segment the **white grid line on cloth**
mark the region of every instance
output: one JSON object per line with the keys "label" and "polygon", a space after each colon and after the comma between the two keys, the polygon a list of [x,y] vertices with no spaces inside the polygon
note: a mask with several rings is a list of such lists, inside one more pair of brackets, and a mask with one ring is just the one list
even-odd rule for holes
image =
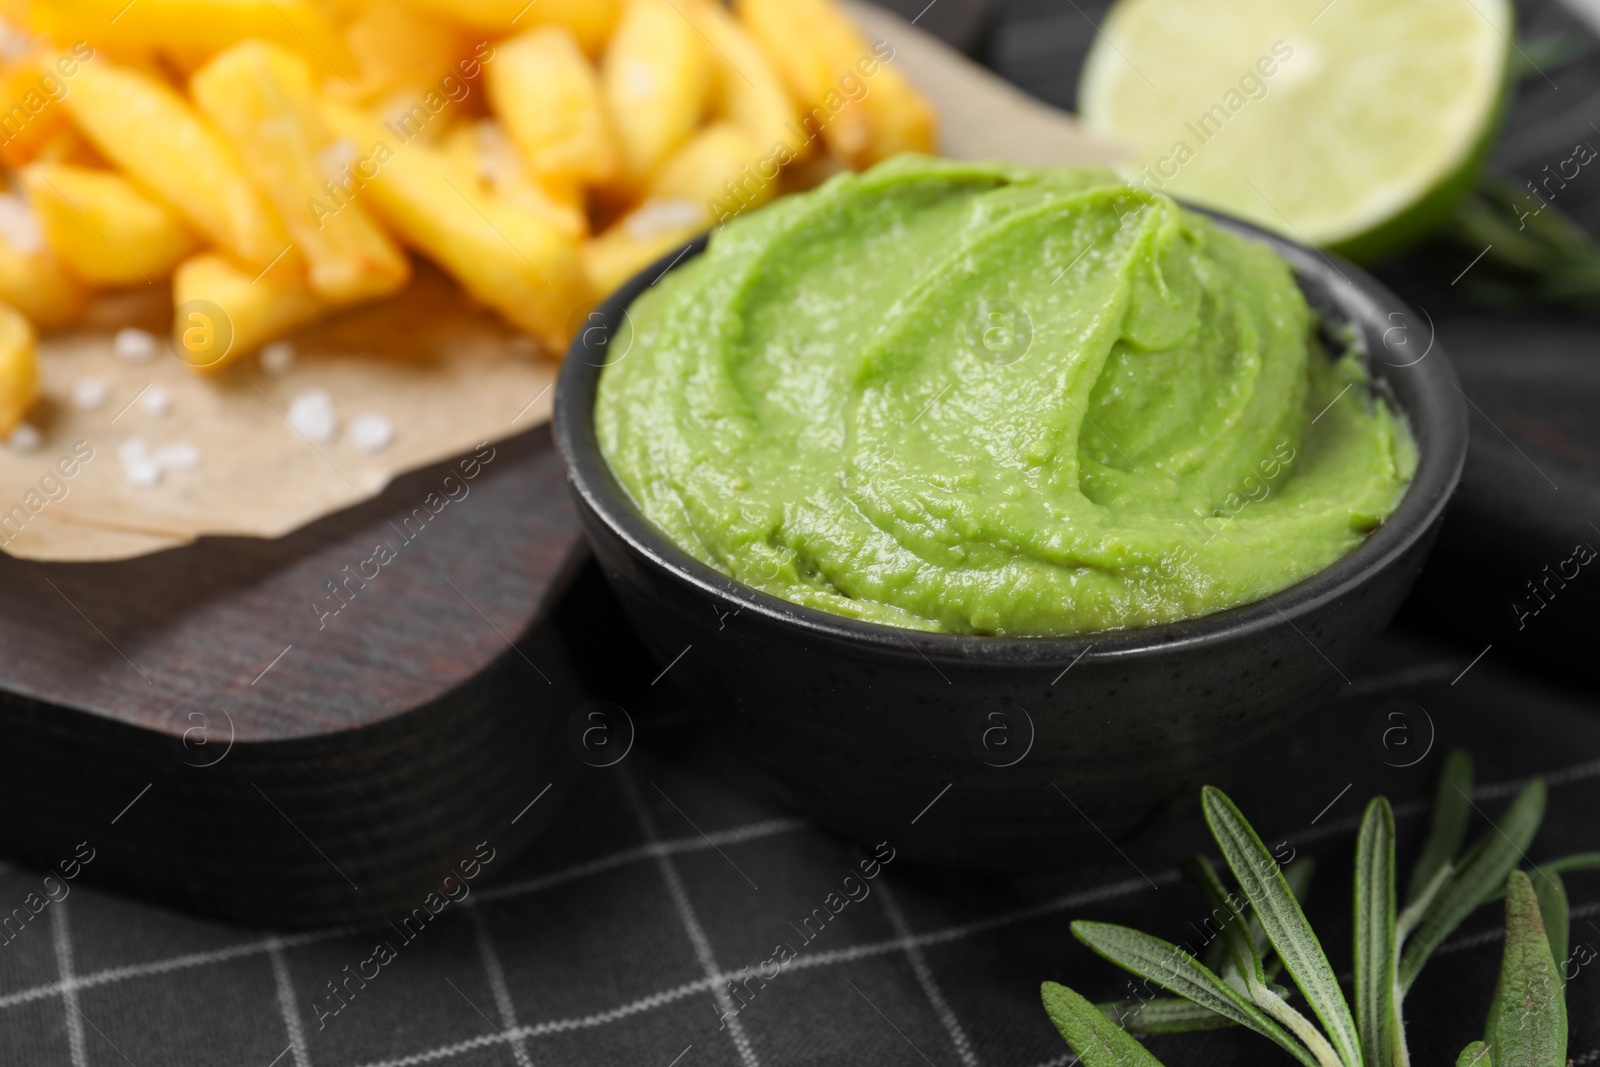
{"label": "white grid line on cloth", "polygon": [[69,920],[64,898],[55,902],[52,917],[54,950],[57,958],[60,995],[63,1001],[72,1067],[87,1067],[87,1055],[83,1022],[76,989],[73,983],[74,977],[73,951],[71,945]]}
{"label": "white grid line on cloth", "polygon": [[[528,894],[634,862],[680,851],[695,851],[794,831],[809,825],[795,817],[764,820],[694,838],[680,838],[625,850],[543,876],[489,888],[461,902],[460,907],[471,909],[483,902]],[[373,928],[375,924],[349,924],[294,934],[286,934],[142,964],[110,968],[72,979],[63,986],[76,990],[129,979],[222,962],[268,951],[275,940],[284,949],[331,939]],[[44,984],[0,996],[0,1010],[61,992],[56,984]]]}
{"label": "white grid line on cloth", "polygon": [[294,1067],[310,1067],[309,1052],[297,1005],[297,998],[282,941],[278,938],[268,938],[267,949],[273,974],[276,993],[290,1048]]}
{"label": "white grid line on cloth", "polygon": [[882,898],[882,904],[897,938],[906,943],[905,953],[918,983],[925,994],[937,1017],[949,1035],[958,1057],[965,1067],[981,1067],[966,1033],[937,983],[920,947],[911,943],[912,933],[886,881],[876,887]]}
{"label": "white grid line on cloth", "polygon": [[[961,940],[974,934],[1011,925],[1089,903],[1095,903],[1145,891],[1151,883],[1143,879],[1130,879],[1117,883],[1064,896],[983,919],[921,934],[799,957],[788,964],[799,969],[832,965],[881,954]],[[741,972],[720,972],[703,980],[687,983],[600,1013],[519,1027],[506,1036],[530,1037],[598,1026],[710,989],[717,990]],[[373,1062],[362,1067],[410,1067],[452,1057],[492,1043],[499,1039],[490,1036],[439,1047],[397,1059]],[[1362,821],[1357,816],[1298,831],[1291,836],[1298,841],[1316,840],[1354,832]],[[1542,775],[1554,788],[1600,775],[1600,759]],[[1519,789],[1529,778],[1491,784],[1473,789],[1473,795],[1494,795]],[[1477,934],[1447,941],[1438,951],[1450,951],[1481,946],[1491,940]],[[1429,803],[1421,800],[1394,806],[1396,818],[1406,818],[1426,810]],[[1176,883],[1182,877],[1176,869],[1170,869],[1153,876],[1156,884]],[[1076,1062],[1070,1054],[1037,1066],[1058,1067]],[[1574,915],[1600,911],[1600,902],[1574,909]]]}
{"label": "white grid line on cloth", "polygon": [[[685,885],[670,855],[661,854],[656,857],[657,863],[700,965],[708,980],[720,979],[722,972],[716,961],[707,936],[697,917]],[[729,1035],[745,1067],[759,1067],[759,1061],[724,985],[719,981],[711,991]],[[659,838],[654,822],[640,795],[628,769],[622,767],[618,780],[637,819],[647,842],[656,843]]]}
{"label": "white grid line on cloth", "polygon": [[[474,938],[485,968],[486,975],[501,1022],[501,1030],[514,1030],[517,1026],[516,1013],[499,955],[489,935],[486,921],[478,909],[472,909],[467,913],[474,932]],[[522,1067],[533,1067],[527,1051],[525,1039],[518,1037],[508,1037],[515,1060]]]}
{"label": "white grid line on cloth", "polygon": [[[683,998],[698,992],[708,991],[719,985],[724,976],[696,980],[634,1001],[626,1005],[590,1015],[521,1026],[505,1034],[506,1038],[529,1038],[597,1027]],[[397,1058],[369,1063],[361,1067],[410,1067],[451,1057],[500,1042],[500,1035],[487,1035]]]}
{"label": "white grid line on cloth", "polygon": [[[468,909],[491,900],[524,895],[635,862],[683,851],[696,851],[722,844],[733,844],[802,829],[808,825],[804,820],[784,816],[695,837],[686,837],[630,848],[547,875],[485,889],[461,904]],[[44,984],[0,996],[0,1010],[59,993],[62,988],[80,989],[196,966],[208,965],[269,950],[270,938],[153,962],[105,969],[59,984]],[[284,949],[334,938],[369,928],[370,924],[352,924],[278,937],[278,941]],[[1542,774],[1552,789],[1600,776],[1600,759]],[[1295,834],[1298,841],[1315,841],[1349,831],[1360,825],[1358,816],[1324,824]],[[1515,794],[1532,778],[1528,777],[1477,786],[1472,791],[1474,798],[1492,799]],[[1426,809],[1429,802],[1421,799],[1393,806],[1396,818],[1407,818]]]}
{"label": "white grid line on cloth", "polygon": [[[973,935],[1076,907],[1148,891],[1149,883],[1142,879],[1131,879],[1115,884],[1058,897],[1053,900],[974,921],[904,938],[898,938],[797,958],[787,965],[802,969],[832,965],[878,955],[960,940]],[[743,973],[727,971],[708,978],[686,983],[602,1012],[522,1026],[506,1033],[507,1037],[529,1038],[596,1027],[700,993],[718,988]],[[361,1067],[410,1067],[446,1059],[499,1042],[498,1035],[478,1037],[398,1058],[368,1063]],[[1453,951],[1481,946],[1494,939],[1475,934],[1447,941],[1438,951]],[[1163,884],[1178,881],[1181,877],[1175,869],[1159,873],[1154,880]],[[1600,902],[1574,908],[1575,916],[1600,912]],[[1075,1059],[1068,1054],[1035,1067],[1069,1064]]]}
{"label": "white grid line on cloth", "polygon": [[[1141,879],[1073,894],[974,922],[916,935],[910,940],[918,946],[943,943],[1072,907],[1142,891],[1149,884]],[[591,1015],[520,1026],[504,1035],[526,1038],[595,1027],[723,985],[738,972],[722,972]],[[499,888],[496,897],[535,891],[566,880],[624,864],[631,860],[711,847],[709,840],[684,838],[627,850],[553,874]],[[239,957],[265,950],[263,941],[146,964],[101,971],[69,983],[75,989]],[[1472,791],[1474,796],[1488,798],[1512,794],[1533,777],[1542,777],[1555,789],[1600,775],[1600,759],[1542,774],[1479,786]],[[501,1041],[501,1035],[487,1035],[393,1059],[373,1062],[364,1067],[409,1067],[451,1057]],[[826,965],[907,948],[900,938],[796,959],[792,965],[803,968]],[[709,839],[725,843],[762,837],[806,826],[801,819],[773,819],[707,835]],[[1352,831],[1359,825],[1359,818],[1347,818],[1295,833],[1298,841],[1314,840]],[[287,936],[277,939],[285,947],[322,940],[365,927],[351,926]],[[45,985],[0,997],[0,1009],[61,991],[54,985]],[[1476,934],[1441,945],[1442,952],[1489,943]],[[1397,819],[1425,811],[1427,803],[1421,800],[1394,806]],[[1165,871],[1155,876],[1158,883],[1178,880],[1177,871]],[[1600,903],[1574,909],[1584,914],[1600,910]],[[488,891],[462,904],[467,907],[491,895]],[[1599,1051],[1589,1054],[1584,1063],[1600,1059]],[[1071,1057],[1038,1066],[1069,1062]]]}

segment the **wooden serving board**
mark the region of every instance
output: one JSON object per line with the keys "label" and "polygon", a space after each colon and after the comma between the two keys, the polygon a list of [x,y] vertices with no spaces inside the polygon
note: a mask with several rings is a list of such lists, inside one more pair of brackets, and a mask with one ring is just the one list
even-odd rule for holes
{"label": "wooden serving board", "polygon": [[[551,614],[585,553],[547,427],[493,445],[493,458],[439,463],[399,476],[380,493],[275,540],[223,535],[117,562],[49,562],[0,556],[0,856],[46,868],[93,849],[82,875],[176,905],[260,925],[313,926],[409,911],[485,842],[499,853],[517,852],[556,817],[566,786],[587,761],[568,739],[574,712],[585,723],[575,668],[591,650],[569,646]],[[902,18],[859,0],[842,0],[870,38],[891,42],[897,62],[939,109],[945,154],[1059,165],[1109,158],[1064,115],[1032,100]],[[419,270],[419,285],[395,302],[400,330],[356,319],[336,324],[306,383],[333,391],[349,410],[373,401],[373,374],[402,374],[385,362],[414,348],[427,359],[477,327],[429,270]],[[204,440],[234,432],[252,463],[207,485],[237,513],[286,490],[297,507],[316,475],[331,485],[328,510],[366,495],[332,463],[330,475],[284,428],[268,403],[222,412]],[[493,337],[477,347],[501,356],[496,380],[475,363],[463,381],[436,376],[420,410],[385,408],[425,439],[459,442],[466,418],[503,403],[532,421],[545,411],[528,403],[549,367],[524,368]],[[947,0],[952,8],[924,24],[981,25],[974,0]],[[118,512],[91,516],[105,530],[142,528]],[[130,396],[144,382],[143,367],[117,369]],[[265,521],[224,527],[269,535],[289,526]],[[170,544],[220,528],[191,522]],[[384,360],[349,362],[363,345],[382,351]],[[386,455],[384,473],[410,464],[409,455]],[[192,414],[205,400],[176,395],[179,407]],[[573,596],[561,610],[581,612],[592,597]],[[115,477],[110,457],[94,473]],[[205,471],[225,470],[213,454]]]}
{"label": "wooden serving board", "polygon": [[581,702],[547,615],[583,556],[579,530],[547,426],[465,456],[398,477],[380,496],[276,540],[220,537],[130,561],[72,564],[0,560],[0,855],[49,868],[86,841],[94,854],[83,875],[174,904],[253,923],[306,927],[410,909],[484,841],[504,855],[523,845],[555,817],[566,781],[582,767],[566,745],[566,718]]}

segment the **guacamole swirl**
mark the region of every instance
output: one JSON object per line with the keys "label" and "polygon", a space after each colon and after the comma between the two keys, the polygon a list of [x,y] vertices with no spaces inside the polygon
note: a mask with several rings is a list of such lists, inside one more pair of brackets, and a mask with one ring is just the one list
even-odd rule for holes
{"label": "guacamole swirl", "polygon": [[643,514],[685,552],[738,581],[798,604],[889,625],[957,633],[1063,635],[1168,622],[1262,599],[1331,564],[1353,548],[1394,510],[1416,466],[1416,449],[1403,421],[1369,389],[1358,357],[1331,358],[1316,342],[1313,317],[1286,264],[1273,251],[1098,169],[1041,170],[903,156],[861,175],[841,175],[810,193],[786,199],[716,231],[705,254],[672,272],[636,301],[600,382],[595,418],[603,456]]}

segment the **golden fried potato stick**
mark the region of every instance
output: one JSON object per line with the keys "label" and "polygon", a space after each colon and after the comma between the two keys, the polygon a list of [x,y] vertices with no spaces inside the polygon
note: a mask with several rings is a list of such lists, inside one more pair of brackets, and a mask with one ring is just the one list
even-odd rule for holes
{"label": "golden fried potato stick", "polygon": [[706,225],[723,221],[735,214],[768,203],[776,192],[777,165],[764,169],[760,165],[766,154],[760,141],[743,127],[729,122],[718,122],[705,126],[661,165],[648,187],[647,201],[682,200],[694,203],[706,210]]}
{"label": "golden fried potato stick", "polygon": [[0,438],[7,437],[23,421],[38,395],[39,374],[37,360],[37,342],[34,329],[25,317],[12,307],[0,305]]}
{"label": "golden fried potato stick", "polygon": [[[359,204],[341,200],[343,176],[336,168],[337,148],[321,116],[308,65],[298,55],[266,42],[247,41],[222,52],[192,77],[190,90],[198,107],[230,143],[256,188],[273,203],[288,231],[291,242],[306,261],[309,286],[319,299],[334,304],[347,304],[388,295],[403,287],[410,278],[410,261]],[[348,144],[346,164],[355,163],[354,143]]]}
{"label": "golden fried potato stick", "polygon": [[603,185],[616,180],[620,165],[620,150],[597,75],[570,32],[558,27],[543,27],[498,44],[494,61],[484,68],[489,101],[534,177],[560,185]]}
{"label": "golden fried potato stick", "polygon": [[0,163],[13,170],[40,156],[55,139],[71,129],[70,117],[60,102],[70,90],[70,75],[63,75],[67,71],[76,72],[82,56],[94,56],[93,49],[81,44],[76,52],[63,55],[28,53],[0,64],[0,107],[7,109],[0,113]]}
{"label": "golden fried potato stick", "polygon": [[624,176],[630,187],[641,187],[663,159],[693,134],[706,110],[710,85],[710,65],[704,41],[694,27],[668,0],[630,0],[602,60],[602,86],[622,149]]}
{"label": "golden fried potato stick", "polygon": [[174,319],[171,332],[174,350],[191,369],[204,374],[218,371],[265,344],[321,317],[330,307],[317,299],[293,269],[281,263],[256,276],[241,270],[224,256],[202,252],[179,265],[173,276]]}
{"label": "golden fried potato stick", "polygon": [[67,325],[83,312],[87,294],[81,283],[66,271],[51,249],[45,244],[41,233],[29,244],[20,247],[14,237],[0,237],[0,301],[13,307],[42,330]]}
{"label": "golden fried potato stick", "polygon": [[392,146],[382,125],[356,108],[326,100],[322,111],[336,134],[365,147],[355,170],[363,184],[357,194],[401,239],[439,264],[462,284],[468,293],[532,335],[557,359],[564,353],[573,317],[590,303],[591,292],[574,242],[529,212],[516,210],[501,198],[474,188],[443,152],[418,140]]}
{"label": "golden fried potato stick", "polygon": [[778,72],[802,111],[802,121],[810,135],[821,137],[829,151],[855,167],[863,166],[871,154],[874,123],[859,97],[852,101],[840,79],[860,77],[854,66],[860,55],[873,55],[853,31],[842,31],[823,0],[736,0],[736,14]]}
{"label": "golden fried potato stick", "polygon": [[367,102],[438,79],[451,70],[462,53],[466,52],[466,37],[457,23],[396,3],[374,3],[344,28],[344,40],[355,61],[354,88],[338,79],[325,86],[333,94],[351,96]]}
{"label": "golden fried potato stick", "polygon": [[274,211],[247,178],[240,163],[219,135],[199,117],[184,99],[153,76],[99,59],[82,65],[64,102],[78,126],[100,153],[189,221],[199,232],[245,265],[263,269],[289,249],[289,239]]}
{"label": "golden fried potato stick", "polygon": [[893,51],[885,44],[870,44],[829,0],[737,0],[737,14],[778,70],[802,110],[802,121],[809,131],[821,137],[830,152],[857,170],[904,151],[932,152],[935,148],[936,132],[932,109],[892,65]]}
{"label": "golden fried potato stick", "polygon": [[587,237],[589,230],[581,189],[571,184],[538,181],[529,174],[520,155],[497,119],[484,119],[454,127],[443,138],[440,148],[466,180],[476,182],[480,190],[491,190],[510,205],[534,213],[571,240],[578,241]]}
{"label": "golden fried potato stick", "polygon": [[781,164],[807,154],[812,144],[780,76],[756,41],[718,0],[676,0],[681,10],[707,41],[714,70],[712,94],[712,114],[737,124],[756,137],[764,153],[775,156]]}
{"label": "golden fried potato stick", "polygon": [[584,244],[584,262],[597,291],[609,293],[653,261],[713,225],[770,200],[776,193],[776,169],[770,178],[761,178],[752,162],[761,156],[760,143],[750,133],[732,123],[718,122],[703,129],[663,163],[652,180],[643,203],[601,235]]}
{"label": "golden fried potato stick", "polygon": [[401,0],[405,5],[418,12],[428,13],[474,29],[498,35],[521,32],[540,26],[559,26],[571,32],[586,53],[593,56],[598,54],[614,32],[622,6],[621,0],[463,0]]}
{"label": "golden fried potato stick", "polygon": [[275,42],[304,56],[320,77],[353,78],[357,68],[336,28],[315,0],[135,0],[33,0],[25,23],[54,41],[67,42],[85,39],[92,45],[110,47],[121,53],[158,51],[189,71],[229,46],[250,37]]}
{"label": "golden fried potato stick", "polygon": [[118,173],[41,160],[22,169],[17,176],[48,242],[65,268],[88,285],[119,287],[153,283],[168,277],[178,262],[198,251],[199,241],[169,208],[149,197]]}

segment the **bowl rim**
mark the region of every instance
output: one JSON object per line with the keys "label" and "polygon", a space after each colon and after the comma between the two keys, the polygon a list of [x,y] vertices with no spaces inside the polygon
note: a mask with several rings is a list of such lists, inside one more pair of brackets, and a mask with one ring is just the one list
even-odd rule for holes
{"label": "bowl rim", "polygon": [[893,656],[999,667],[1076,665],[1079,661],[1124,661],[1246,638],[1286,622],[1291,626],[1380,574],[1432,532],[1459,482],[1467,451],[1467,413],[1457,377],[1447,356],[1432,337],[1423,357],[1402,366],[1375,359],[1398,315],[1403,325],[1418,321],[1412,309],[1369,275],[1350,264],[1235,218],[1185,204],[1231,231],[1269,245],[1289,263],[1315,310],[1319,289],[1364,336],[1369,374],[1406,420],[1419,447],[1418,467],[1397,508],[1365,540],[1332,564],[1263,599],[1173,622],[1063,636],[998,636],[919,631],[856,619],[796,604],[752,588],[696,560],[654,528],[621,487],[599,449],[593,415],[607,344],[636,297],[706,248],[711,234],[701,235],[644,269],[591,311],[568,350],[553,400],[554,438],[581,506],[648,564],[695,591],[816,639],[826,639]]}

